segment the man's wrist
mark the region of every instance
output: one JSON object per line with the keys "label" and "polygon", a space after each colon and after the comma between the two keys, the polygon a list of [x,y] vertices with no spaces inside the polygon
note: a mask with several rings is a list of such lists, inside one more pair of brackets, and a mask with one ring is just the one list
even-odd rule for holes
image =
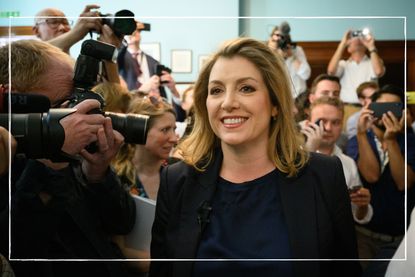
{"label": "man's wrist", "polygon": [[369,54],[376,53],[378,52],[377,48],[373,47],[375,48],[369,49]]}

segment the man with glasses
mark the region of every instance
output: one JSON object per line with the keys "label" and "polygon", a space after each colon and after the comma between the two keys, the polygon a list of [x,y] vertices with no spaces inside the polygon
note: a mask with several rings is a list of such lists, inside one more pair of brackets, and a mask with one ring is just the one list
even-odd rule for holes
{"label": "man with glasses", "polygon": [[101,7],[97,5],[87,5],[84,9],[75,25],[71,29],[72,21],[67,19],[65,14],[59,10],[51,8],[47,8],[40,11],[36,14],[35,23],[33,30],[34,34],[43,41],[47,41],[52,44],[60,48],[65,52],[68,53],[71,46],[84,38],[89,31],[94,30],[100,33],[103,27],[99,15],[99,11],[92,11]]}

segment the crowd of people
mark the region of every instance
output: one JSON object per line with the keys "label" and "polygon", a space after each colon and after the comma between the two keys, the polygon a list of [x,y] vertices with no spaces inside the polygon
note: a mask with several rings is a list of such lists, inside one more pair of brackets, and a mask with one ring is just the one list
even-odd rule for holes
{"label": "crowd of people", "polygon": [[[203,67],[193,85],[181,93],[170,69],[140,49],[141,35],[146,29],[142,22],[135,20],[135,31],[120,38],[101,20],[97,5],[87,5],[73,27],[62,11],[49,8],[37,13],[32,31],[40,40],[19,40],[0,48],[0,92],[42,95],[47,98],[58,118],[56,122],[43,120],[61,138],[58,144],[45,141],[46,133],[39,138],[19,136],[4,126],[0,127],[0,272],[9,276],[183,276],[364,276],[410,276],[414,271],[407,264],[389,263],[388,258],[402,258],[404,238],[415,203],[415,144],[413,102],[406,102],[403,89],[392,84],[378,85],[386,69],[376,47],[373,34],[346,31],[327,67],[327,72],[309,81],[311,70],[304,49],[292,40],[289,23],[283,22],[272,30],[267,42],[241,37],[224,42]],[[94,97],[73,102],[75,61],[69,54],[70,48],[93,30],[99,34],[98,40],[119,49],[116,61],[103,61],[103,72],[90,89]],[[137,211],[133,196],[154,200],[156,204],[150,249],[137,250],[126,246],[125,237],[133,230]],[[144,129],[131,134],[126,123],[120,128],[111,115],[126,121],[138,114]],[[55,147],[53,154],[33,157],[19,150],[19,144],[28,147],[45,146],[46,152]],[[398,110],[386,110],[375,116],[384,103],[396,103]],[[139,143],[131,143],[130,136],[143,136]],[[175,129],[182,124],[186,126],[179,135]],[[346,61],[341,59],[346,49],[350,56]],[[413,229],[409,230],[408,241],[413,241]],[[9,56],[13,64],[9,73]]]}

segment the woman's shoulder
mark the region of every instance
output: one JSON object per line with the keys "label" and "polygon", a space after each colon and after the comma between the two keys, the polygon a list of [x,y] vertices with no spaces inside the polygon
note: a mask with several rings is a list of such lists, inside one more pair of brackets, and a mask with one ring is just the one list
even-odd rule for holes
{"label": "woman's shoulder", "polygon": [[340,159],[336,156],[331,156],[319,153],[312,152],[311,154],[310,152],[310,158],[307,165],[308,166],[314,169],[314,168],[318,169],[322,167],[325,168],[335,166],[340,164],[341,165]]}
{"label": "woman's shoulder", "polygon": [[342,167],[340,159],[336,156],[331,156],[319,153],[312,152],[308,161],[306,165],[302,169],[299,174],[299,176],[303,175],[310,176],[310,175],[323,177],[321,179],[326,179],[338,174],[342,171]]}

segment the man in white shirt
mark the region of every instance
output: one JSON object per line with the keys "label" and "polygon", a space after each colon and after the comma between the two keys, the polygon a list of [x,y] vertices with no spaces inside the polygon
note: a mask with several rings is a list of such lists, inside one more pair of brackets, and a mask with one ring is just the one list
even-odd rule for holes
{"label": "man in white shirt", "polygon": [[[339,76],[342,88],[340,94],[340,98],[345,104],[345,120],[353,113],[359,110],[360,106],[359,100],[356,94],[357,87],[362,83],[368,81],[375,81],[384,75],[385,71],[384,64],[376,48],[374,36],[368,31],[354,31],[348,30],[345,33],[329,63],[327,70],[327,74]],[[343,53],[345,49],[351,56],[346,60],[341,60]],[[365,55],[368,50],[369,56]]]}
{"label": "man in white shirt", "polygon": [[373,215],[373,211],[370,202],[371,195],[368,189],[362,187],[357,168],[354,160],[344,154],[336,144],[337,139],[339,138],[342,131],[343,103],[337,98],[331,98],[327,96],[323,96],[315,101],[310,107],[310,114],[309,119],[302,129],[302,133],[306,135],[307,139],[305,146],[307,150],[328,155],[335,155],[341,160],[346,181],[350,194],[353,215],[356,222],[362,224],[368,223]]}

